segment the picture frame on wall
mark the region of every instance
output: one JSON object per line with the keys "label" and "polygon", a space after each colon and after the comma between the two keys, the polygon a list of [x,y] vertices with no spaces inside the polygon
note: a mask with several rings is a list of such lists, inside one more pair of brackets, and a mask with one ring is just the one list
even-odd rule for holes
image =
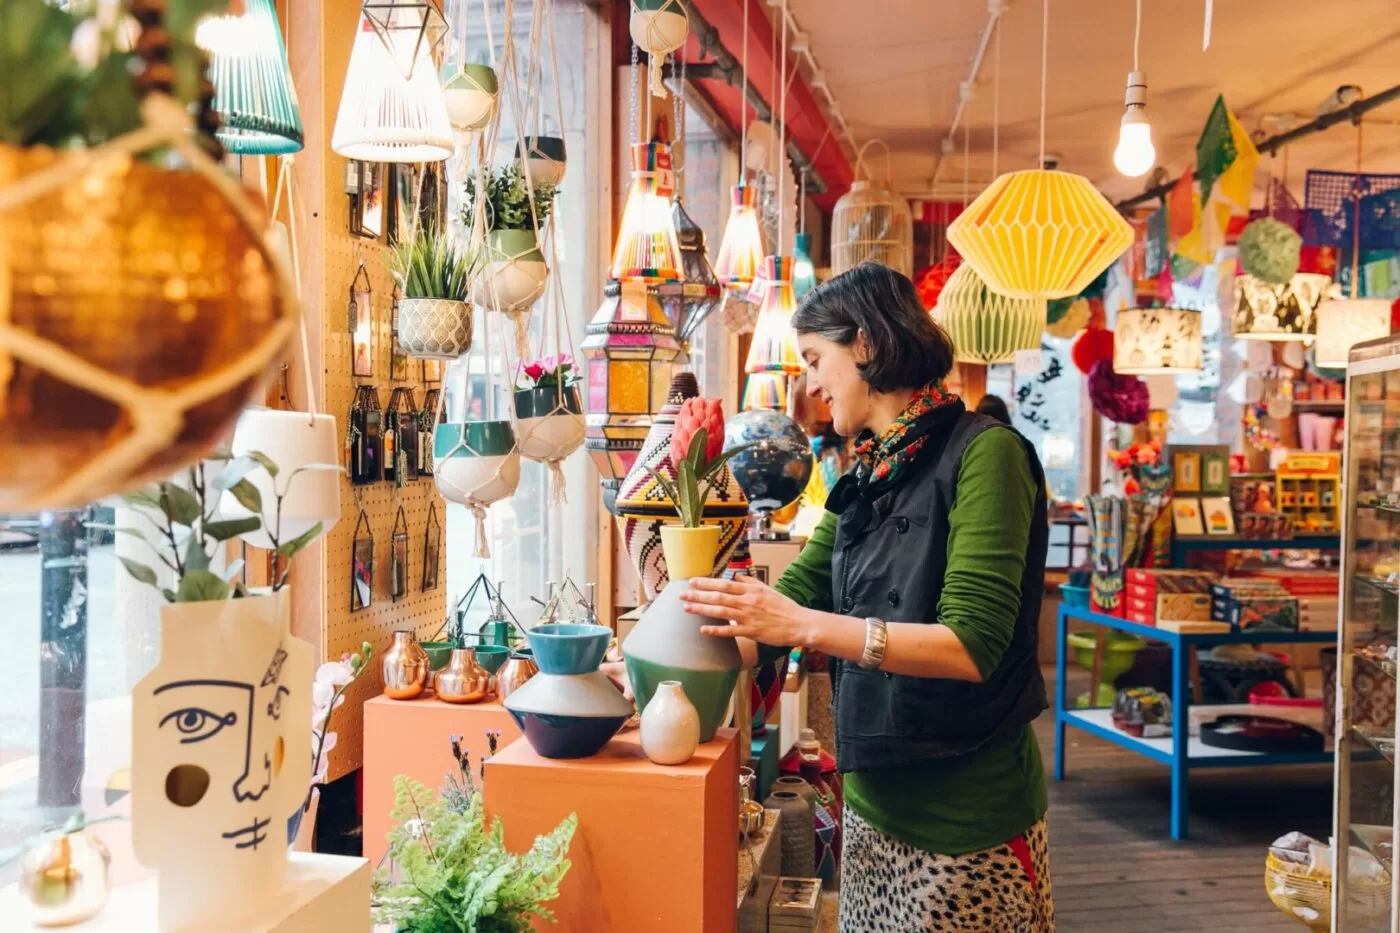
{"label": "picture frame on wall", "polygon": [[390,379],[395,382],[409,381],[409,358],[399,342],[398,335],[399,298],[396,288],[393,306],[391,312],[390,332],[391,354]]}
{"label": "picture frame on wall", "polygon": [[444,229],[446,218],[447,193],[444,163],[430,163],[422,164],[400,163],[390,167],[388,223],[388,242],[392,245],[397,243],[414,229],[412,212],[415,199],[419,199],[417,229]]}
{"label": "picture frame on wall", "polygon": [[358,162],[351,165],[358,165],[358,177],[350,201],[350,231],[352,235],[367,239],[377,239],[383,235],[386,213],[384,182],[386,167],[380,163]]}
{"label": "picture frame on wall", "polygon": [[1201,452],[1201,493],[1214,497],[1229,496],[1229,452],[1227,446],[1219,449],[1206,449]]}
{"label": "picture frame on wall", "polygon": [[1201,489],[1201,463],[1199,454],[1192,452],[1181,452],[1173,451],[1172,457],[1173,473],[1173,485],[1175,493],[1198,493]]}
{"label": "picture frame on wall", "polygon": [[1229,497],[1208,497],[1201,500],[1201,509],[1206,532],[1210,535],[1231,536],[1235,535],[1235,526]]}
{"label": "picture frame on wall", "polygon": [[372,295],[367,267],[361,262],[351,285],[349,299],[349,312],[352,343],[352,373],[354,377],[372,378],[374,374],[373,349],[374,337]]}
{"label": "picture frame on wall", "polygon": [[352,541],[352,561],[350,587],[350,612],[356,612],[367,608],[373,603],[374,541],[367,514],[361,509]]}
{"label": "picture frame on wall", "polygon": [[438,359],[422,359],[421,380],[424,385],[436,385],[441,383],[442,377],[442,361]]}
{"label": "picture frame on wall", "polygon": [[439,582],[439,569],[441,550],[441,528],[437,515],[436,504],[434,500],[430,505],[424,540],[424,559],[420,589],[425,592],[436,589]]}

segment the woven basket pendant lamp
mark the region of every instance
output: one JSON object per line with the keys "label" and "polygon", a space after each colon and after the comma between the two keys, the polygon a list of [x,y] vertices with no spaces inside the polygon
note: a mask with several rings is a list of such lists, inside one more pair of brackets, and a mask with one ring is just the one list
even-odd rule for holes
{"label": "woven basket pendant lamp", "polygon": [[800,375],[803,367],[797,348],[792,319],[797,304],[793,291],[793,258],[785,256],[769,256],[764,259],[763,268],[759,278],[764,291],[746,365],[747,373],[774,373],[790,376]]}
{"label": "woven basket pendant lamp", "polygon": [[361,12],[332,138],[332,150],[349,159],[403,163],[442,161],[453,155],[454,140],[445,97],[431,55],[446,27],[434,6],[409,0],[392,0],[388,3],[367,3]]}
{"label": "woven basket pendant lamp", "polygon": [[610,271],[610,278],[618,281],[631,280],[650,284],[680,280],[682,276],[682,260],[671,208],[671,198],[674,193],[674,177],[669,146],[658,141],[632,145],[632,178]]}
{"label": "woven basket pendant lamp", "polygon": [[984,283],[970,264],[964,263],[955,271],[941,291],[933,313],[934,319],[948,332],[954,343],[955,358],[958,362],[989,364],[1012,362],[1018,351],[1038,349],[1047,318],[1047,302],[1042,298],[1011,298],[994,292]]}
{"label": "woven basket pendant lamp", "polygon": [[715,274],[722,287],[742,293],[747,292],[760,268],[764,254],[763,240],[757,212],[757,187],[738,184],[731,189],[731,209],[714,266]]}
{"label": "woven basket pendant lamp", "polygon": [[303,126],[278,18],[273,0],[247,0],[244,14],[209,16],[198,27],[196,42],[210,55],[209,76],[215,88],[214,108],[223,120],[217,135],[229,153],[252,155],[281,155],[299,152],[303,147]]}
{"label": "woven basket pendant lamp", "polygon": [[[865,261],[875,261],[886,265],[907,276],[913,276],[913,249],[912,216],[906,201],[894,193],[889,184],[889,149],[881,140],[870,140],[859,150],[856,172],[857,179],[835,205],[832,216],[831,273],[838,275]],[[874,142],[886,147],[886,183],[880,183],[868,178],[861,179],[865,149]]]}

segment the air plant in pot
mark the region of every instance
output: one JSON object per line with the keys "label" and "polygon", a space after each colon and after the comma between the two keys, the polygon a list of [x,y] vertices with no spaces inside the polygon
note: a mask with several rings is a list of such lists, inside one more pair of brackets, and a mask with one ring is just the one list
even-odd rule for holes
{"label": "air plant in pot", "polygon": [[425,228],[396,244],[391,254],[391,269],[402,296],[399,301],[396,327],[399,343],[409,355],[417,358],[456,359],[471,348],[473,315],[468,297],[478,269],[478,253],[460,248],[449,231]]}

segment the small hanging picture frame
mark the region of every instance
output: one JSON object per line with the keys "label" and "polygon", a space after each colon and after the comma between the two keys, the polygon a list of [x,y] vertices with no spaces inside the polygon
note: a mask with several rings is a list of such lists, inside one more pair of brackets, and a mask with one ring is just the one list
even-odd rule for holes
{"label": "small hanging picture frame", "polygon": [[385,166],[378,163],[360,162],[358,166],[358,186],[356,192],[350,195],[350,231],[352,235],[367,239],[377,239],[383,234],[386,217]]}
{"label": "small hanging picture frame", "polygon": [[408,553],[408,526],[403,508],[400,504],[391,535],[391,597],[395,602],[407,595]]}
{"label": "small hanging picture frame", "polygon": [[360,509],[352,541],[352,561],[350,587],[350,611],[355,612],[368,608],[373,601],[374,557],[374,540],[368,517],[365,511]]}
{"label": "small hanging picture frame", "polygon": [[423,359],[422,363],[421,380],[424,385],[433,385],[440,384],[442,379],[442,361],[438,359]]}
{"label": "small hanging picture frame", "polygon": [[399,386],[392,391],[388,408],[385,414],[384,449],[385,478],[400,487],[418,479],[419,453],[418,410],[411,389]]}
{"label": "small hanging picture frame", "polygon": [[433,447],[433,439],[437,418],[437,406],[439,402],[440,390],[436,388],[430,388],[425,391],[423,405],[417,415],[418,447],[418,475],[423,476],[431,476],[434,470]]}
{"label": "small hanging picture frame", "polygon": [[400,292],[396,286],[394,291],[390,322],[391,359],[390,374],[391,381],[398,382],[409,381],[409,357],[400,344],[398,337],[398,325]]}
{"label": "small hanging picture frame", "polygon": [[384,466],[382,442],[384,414],[380,407],[378,392],[374,386],[362,385],[358,387],[347,418],[346,452],[347,456],[347,467],[352,485],[361,486],[375,483],[384,479]]}
{"label": "small hanging picture frame", "polygon": [[374,374],[373,349],[373,315],[371,282],[366,264],[361,261],[349,289],[348,318],[348,327],[351,335],[353,352],[352,373],[354,377],[372,378]]}
{"label": "small hanging picture frame", "polygon": [[424,558],[421,582],[421,590],[425,592],[437,588],[439,581],[439,570],[441,546],[441,529],[437,514],[436,501],[431,501],[425,530],[424,545]]}

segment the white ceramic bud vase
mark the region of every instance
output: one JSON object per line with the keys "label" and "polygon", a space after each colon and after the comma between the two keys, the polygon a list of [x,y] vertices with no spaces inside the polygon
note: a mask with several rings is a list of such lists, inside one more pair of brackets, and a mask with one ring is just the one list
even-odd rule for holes
{"label": "white ceramic bud vase", "polygon": [[680,681],[668,680],[660,683],[640,718],[640,735],[643,751],[652,762],[662,765],[680,765],[690,760],[699,744],[700,722],[698,713],[686,695]]}

